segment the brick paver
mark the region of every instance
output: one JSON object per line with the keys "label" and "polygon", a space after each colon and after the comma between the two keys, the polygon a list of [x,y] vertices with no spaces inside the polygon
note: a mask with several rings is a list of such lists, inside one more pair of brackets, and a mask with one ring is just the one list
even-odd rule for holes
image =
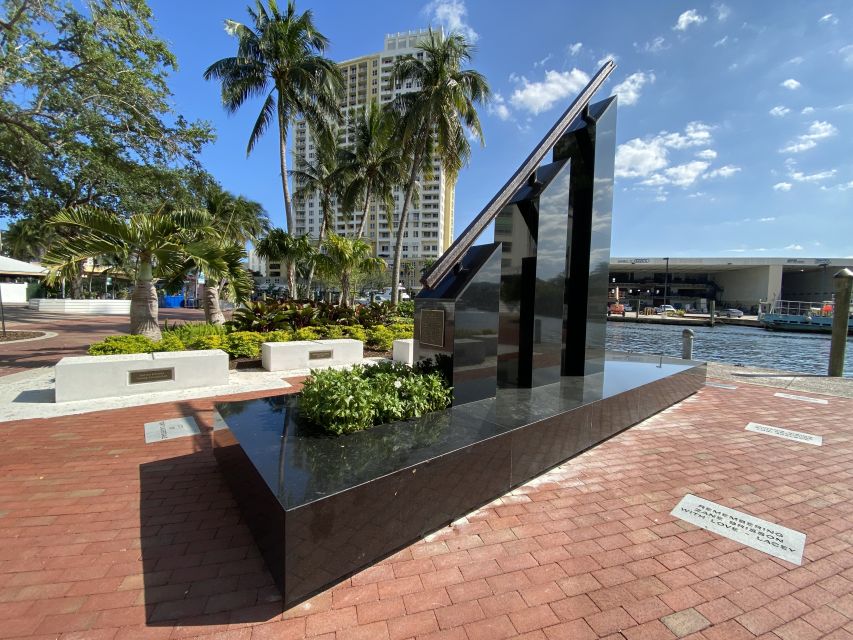
{"label": "brick paver", "polygon": [[[773,398],[773,388],[741,385],[736,391],[707,387],[691,398],[591,450],[444,529],[286,611],[210,452],[211,399],[0,424],[0,638],[181,639],[386,638],[390,639],[607,638],[853,638],[853,400],[832,398],[827,406]],[[792,565],[675,519],[669,511],[688,492],[806,533],[807,541],[802,567]],[[144,445],[142,422],[191,414],[205,430],[202,436]],[[742,430],[749,420],[824,436],[824,447],[815,447]]]}

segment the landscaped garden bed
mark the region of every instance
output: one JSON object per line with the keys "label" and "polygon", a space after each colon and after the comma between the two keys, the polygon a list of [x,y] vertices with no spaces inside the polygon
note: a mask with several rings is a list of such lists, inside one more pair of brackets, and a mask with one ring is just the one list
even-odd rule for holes
{"label": "landscaped garden bed", "polygon": [[8,331],[4,332],[0,332],[0,342],[10,342],[40,338],[44,336],[46,332],[36,331]]}

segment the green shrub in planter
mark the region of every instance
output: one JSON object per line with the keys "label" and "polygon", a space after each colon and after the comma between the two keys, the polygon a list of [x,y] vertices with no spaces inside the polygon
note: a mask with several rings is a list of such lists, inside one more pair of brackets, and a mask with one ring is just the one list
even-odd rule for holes
{"label": "green shrub in planter", "polygon": [[300,413],[309,421],[332,433],[339,434],[360,431],[373,425],[376,401],[371,383],[359,374],[363,367],[355,367],[351,370],[338,370],[330,369],[319,372],[314,372],[303,388],[300,404]]}
{"label": "green shrub in planter", "polygon": [[413,338],[414,328],[414,323],[395,323],[388,326],[394,335],[394,339],[406,339]]}
{"label": "green shrub in planter", "polygon": [[153,350],[156,352],[172,352],[183,351],[186,347],[180,338],[173,333],[164,333],[161,340],[155,343]]}
{"label": "green shrub in planter", "polygon": [[336,370],[312,371],[312,377],[306,380],[300,405],[301,415],[310,422],[332,433],[341,434],[362,430],[374,425],[417,417],[446,408],[451,400],[450,390],[438,373],[420,373],[403,365],[392,363],[384,363],[374,366],[356,366],[349,370]]}
{"label": "green shrub in planter", "polygon": [[264,338],[260,342],[287,342],[293,339],[293,335],[291,331],[287,330],[278,330],[260,334]]}
{"label": "green shrub in planter", "polygon": [[202,322],[190,322],[169,326],[168,322],[164,320],[163,336],[171,335],[177,337],[182,343],[187,344],[198,338],[208,336],[224,336],[227,329],[223,326]]}
{"label": "green shrub in planter", "polygon": [[322,339],[323,335],[319,329],[315,327],[303,327],[293,332],[293,340],[300,341],[313,341]]}
{"label": "green shrub in planter", "polygon": [[266,334],[248,331],[237,331],[226,336],[225,349],[231,358],[258,358],[260,354],[261,343],[267,341]]}
{"label": "green shrub in planter", "polygon": [[225,350],[226,346],[225,336],[216,335],[209,335],[205,336],[201,336],[194,339],[186,345],[189,350],[204,350],[221,349]]}
{"label": "green shrub in planter", "polygon": [[398,302],[396,312],[398,316],[407,318],[414,319],[415,305],[414,300],[403,300]]}
{"label": "green shrub in planter", "polygon": [[379,351],[390,351],[393,346],[393,342],[395,338],[394,332],[386,326],[382,325],[377,325],[367,330],[367,343],[370,348]]}
{"label": "green shrub in planter", "polygon": [[367,336],[366,332],[362,326],[358,325],[351,326],[345,326],[341,327],[343,332],[343,337],[361,341],[363,343],[367,341]]}
{"label": "green shrub in planter", "polygon": [[88,351],[89,355],[109,355],[130,354],[149,353],[154,351],[154,342],[142,335],[124,335],[120,336],[109,336],[104,339],[89,346]]}
{"label": "green shrub in planter", "polygon": [[318,327],[322,334],[324,339],[340,339],[345,337],[344,334],[343,327],[336,325],[327,325],[322,327]]}

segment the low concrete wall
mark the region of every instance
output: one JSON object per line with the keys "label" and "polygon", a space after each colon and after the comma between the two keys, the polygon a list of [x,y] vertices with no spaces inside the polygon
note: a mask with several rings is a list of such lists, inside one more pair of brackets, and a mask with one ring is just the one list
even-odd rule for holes
{"label": "low concrete wall", "polygon": [[332,339],[328,340],[277,342],[263,343],[261,348],[262,364],[263,368],[268,371],[296,370],[328,367],[333,365],[354,364],[360,364],[363,360],[363,343],[357,340],[349,339]]}
{"label": "low concrete wall", "polygon": [[27,302],[27,298],[26,294],[27,288],[27,283],[18,283],[4,282],[0,284],[0,295],[4,304],[25,303]]}
{"label": "low concrete wall", "polygon": [[204,387],[226,385],[229,378],[229,357],[223,350],[212,350],[119,355],[64,357],[55,367],[55,377],[56,383],[55,402],[63,402]]}
{"label": "low concrete wall", "polygon": [[405,364],[411,366],[414,364],[414,339],[398,339],[393,342],[392,358],[394,362]]}
{"label": "low concrete wall", "polygon": [[90,300],[54,299],[34,298],[29,301],[29,308],[37,311],[51,313],[81,315],[129,315],[130,309],[130,300],[102,300],[94,299]]}

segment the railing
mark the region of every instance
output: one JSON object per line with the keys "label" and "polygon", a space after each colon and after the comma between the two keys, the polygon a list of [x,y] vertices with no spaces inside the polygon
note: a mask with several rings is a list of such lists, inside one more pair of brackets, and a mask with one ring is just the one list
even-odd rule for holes
{"label": "railing", "polygon": [[455,266],[484,230],[511,199],[516,192],[530,177],[566,130],[588,105],[595,93],[615,68],[615,63],[610,59],[604,64],[522,164],[507,182],[424,276],[421,280],[425,287],[432,288]]}

